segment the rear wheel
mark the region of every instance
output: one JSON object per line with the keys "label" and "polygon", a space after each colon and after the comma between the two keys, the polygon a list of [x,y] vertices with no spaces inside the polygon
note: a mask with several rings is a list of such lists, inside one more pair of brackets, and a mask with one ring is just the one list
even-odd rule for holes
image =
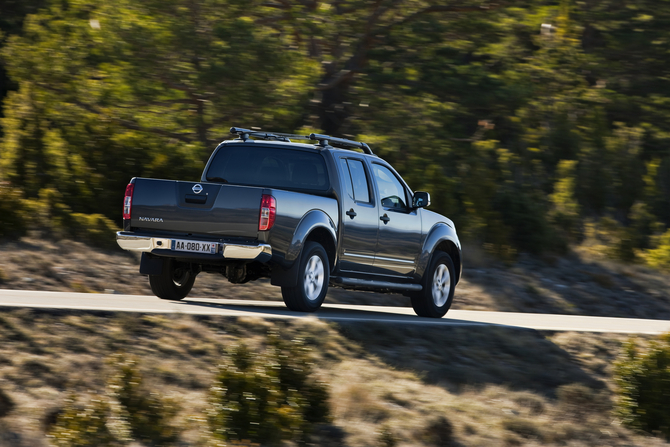
{"label": "rear wheel", "polygon": [[411,296],[412,305],[417,315],[424,317],[440,318],[446,314],[450,307],[453,300],[455,285],[455,270],[450,256],[444,252],[436,252],[434,255],[428,270],[426,271],[422,280],[422,290]]}
{"label": "rear wheel", "polygon": [[191,271],[186,265],[178,263],[173,259],[165,259],[163,267],[163,272],[159,275],[149,275],[149,281],[152,292],[159,298],[169,300],[181,300],[186,297],[191,290],[195,280],[196,274]]}
{"label": "rear wheel", "polygon": [[301,258],[300,263],[298,282],[295,287],[282,287],[282,296],[287,307],[291,310],[305,312],[314,312],[321,306],[326,296],[329,282],[329,264],[327,254],[325,250],[320,244],[310,241],[305,244]]}

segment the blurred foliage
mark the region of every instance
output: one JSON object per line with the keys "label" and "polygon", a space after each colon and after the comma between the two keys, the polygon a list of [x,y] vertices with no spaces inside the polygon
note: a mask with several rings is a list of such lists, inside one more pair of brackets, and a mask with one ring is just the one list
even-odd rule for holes
{"label": "blurred foliage", "polygon": [[118,440],[107,425],[109,411],[109,404],[103,400],[94,400],[83,406],[77,403],[75,396],[71,396],[66,403],[65,407],[59,415],[48,436],[52,444],[58,447],[114,447],[123,445],[125,439]]}
{"label": "blurred foliage", "polygon": [[643,255],[647,263],[652,266],[670,270],[670,229],[662,235],[657,237],[655,244],[656,248],[648,250]]}
{"label": "blurred foliage", "polygon": [[[15,87],[5,96],[0,147],[0,178],[25,205],[4,216],[17,231],[35,224],[21,210],[43,202],[44,191],[56,191],[49,218],[69,224],[60,214],[98,215],[118,221],[125,183],[133,176],[197,179],[210,151],[233,124],[291,132],[314,130],[367,141],[378,154],[393,164],[414,189],[431,191],[435,210],[454,219],[463,237],[507,258],[519,251],[564,251],[570,243],[588,243],[606,256],[664,267],[652,254],[662,249],[662,235],[670,224],[670,65],[667,54],[670,1],[641,0],[632,4],[616,1],[526,0],[503,5],[473,0],[464,2],[331,0],[266,2],[259,0],[202,0],[94,2],[90,0],[28,0],[0,22],[4,35],[2,61]],[[91,240],[107,225],[93,224]]]}
{"label": "blurred foliage", "polygon": [[622,356],[615,365],[615,378],[617,382],[619,398],[617,405],[617,412],[623,423],[630,427],[650,433],[660,434],[670,440],[670,407],[667,403],[670,399],[670,334],[665,334],[657,341],[652,341],[646,349],[640,349],[633,340],[626,343]]}
{"label": "blurred foliage", "polygon": [[175,403],[152,392],[143,384],[143,378],[138,368],[137,360],[118,353],[109,360],[115,369],[115,373],[110,377],[107,384],[108,392],[115,415],[115,419],[127,421],[127,425],[130,436],[134,439],[150,445],[168,446],[176,443],[180,431],[172,422],[179,410]]}
{"label": "blurred foliage", "polygon": [[325,386],[314,379],[308,358],[300,341],[287,342],[274,335],[269,338],[269,347],[264,356],[259,357],[244,345],[239,345],[232,350],[229,362],[220,366],[211,390],[208,422],[213,438],[223,441],[249,441],[265,445],[278,445],[281,440],[306,441],[313,426],[318,423],[327,421],[329,416],[328,392]]}
{"label": "blurred foliage", "polygon": [[422,441],[427,445],[432,446],[448,446],[453,444],[455,440],[454,437],[454,428],[452,423],[443,416],[437,416],[429,421],[425,428],[423,430],[421,434]]}
{"label": "blurred foliage", "polygon": [[4,390],[0,388],[0,418],[4,417],[8,414],[14,409],[15,405],[14,401],[7,394]]}
{"label": "blurred foliage", "polygon": [[76,395],[70,397],[49,432],[50,442],[59,447],[112,447],[126,445],[133,440],[140,441],[145,445],[155,445],[166,446],[173,445],[177,442],[180,431],[172,422],[178,410],[175,404],[150,392],[144,384],[136,360],[123,354],[116,354],[107,359],[113,371],[107,381],[107,392],[105,398],[80,403]]}
{"label": "blurred foliage", "polygon": [[396,447],[398,443],[397,437],[393,433],[387,425],[383,425],[378,435],[378,439],[377,439],[379,447]]}
{"label": "blurred foliage", "polygon": [[4,183],[0,183],[0,237],[15,236],[21,236],[25,234],[27,230],[27,226],[28,218],[25,212],[25,205],[21,192]]}

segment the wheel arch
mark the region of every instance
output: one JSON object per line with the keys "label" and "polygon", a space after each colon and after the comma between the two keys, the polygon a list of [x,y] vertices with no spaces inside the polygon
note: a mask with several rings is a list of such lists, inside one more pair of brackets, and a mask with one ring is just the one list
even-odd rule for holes
{"label": "wheel arch", "polygon": [[283,267],[279,266],[273,269],[271,280],[273,285],[288,286],[294,286],[297,282],[298,273],[301,256],[305,244],[309,241],[317,242],[323,246],[327,254],[331,273],[334,268],[336,261],[337,246],[336,241],[336,229],[335,225],[328,215],[321,210],[312,210],[305,214],[298,224],[293,234],[291,242],[285,256],[285,264]]}
{"label": "wheel arch", "polygon": [[417,267],[417,274],[422,278],[429,266],[432,258],[436,251],[443,251],[450,255],[453,263],[456,275],[456,284],[460,281],[462,270],[462,254],[461,245],[454,229],[445,223],[438,223],[431,228],[424,242]]}

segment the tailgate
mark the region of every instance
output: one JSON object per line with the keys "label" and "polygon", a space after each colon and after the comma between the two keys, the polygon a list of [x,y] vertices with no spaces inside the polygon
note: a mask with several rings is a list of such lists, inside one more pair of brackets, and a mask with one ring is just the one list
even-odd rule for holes
{"label": "tailgate", "polygon": [[239,186],[210,183],[203,183],[136,178],[132,202],[131,227],[139,229],[147,229],[217,236],[257,238],[261,198],[263,189],[258,187]]}

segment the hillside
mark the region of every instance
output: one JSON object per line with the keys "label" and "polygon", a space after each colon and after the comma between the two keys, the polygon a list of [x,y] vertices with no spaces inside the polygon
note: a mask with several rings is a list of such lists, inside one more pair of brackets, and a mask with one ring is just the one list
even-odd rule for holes
{"label": "hillside", "polygon": [[[0,310],[0,387],[16,405],[0,422],[0,446],[33,447],[47,446],[44,434],[73,392],[81,402],[101,397],[111,366],[105,359],[120,351],[139,359],[139,367],[152,389],[180,404],[175,422],[183,429],[180,445],[205,445],[203,416],[216,366],[224,360],[232,347],[242,342],[261,353],[266,347],[268,333],[278,333],[286,340],[303,339],[318,378],[329,386],[332,423],[319,426],[311,441],[314,446],[477,446],[490,445],[651,446],[667,444],[623,428],[611,413],[613,396],[612,363],[619,353],[623,335],[542,332],[498,327],[424,329],[381,324],[337,324],[306,320],[285,322],[256,319],[21,310]],[[538,260],[521,258],[515,266],[504,267],[473,253],[474,268],[467,268],[453,307],[463,309],[510,310],[663,318],[669,309],[667,277],[638,267],[578,261],[579,257]],[[145,280],[136,274],[136,258],[125,253],[100,251],[75,242],[49,242],[26,239],[2,244],[2,288],[103,292],[111,289],[123,293],[149,293]],[[228,298],[279,299],[278,291],[267,284],[231,286],[225,280],[206,276],[197,281],[194,295]],[[405,298],[333,290],[328,301],[406,305]]]}
{"label": "hillside", "polygon": [[574,446],[661,446],[664,442],[636,434],[620,426],[610,413],[612,396],[611,362],[616,356],[623,336],[548,333],[492,327],[423,329],[380,324],[338,325],[315,321],[272,322],[253,318],[196,318],[179,316],[30,311],[0,311],[0,387],[17,404],[14,410],[0,420],[0,446],[29,447],[46,446],[44,434],[70,396],[78,395],[78,402],[104,398],[105,379],[112,369],[106,359],[119,350],[137,358],[146,381],[154,391],[180,404],[175,422],[183,429],[180,445],[203,445],[204,421],[208,393],[216,367],[232,347],[242,341],[258,353],[265,348],[265,333],[276,332],[286,339],[303,339],[318,378],[329,386],[332,423],[319,426],[311,441],[313,446],[384,446],[379,435],[385,430],[400,447],[423,446],[569,445]]}

